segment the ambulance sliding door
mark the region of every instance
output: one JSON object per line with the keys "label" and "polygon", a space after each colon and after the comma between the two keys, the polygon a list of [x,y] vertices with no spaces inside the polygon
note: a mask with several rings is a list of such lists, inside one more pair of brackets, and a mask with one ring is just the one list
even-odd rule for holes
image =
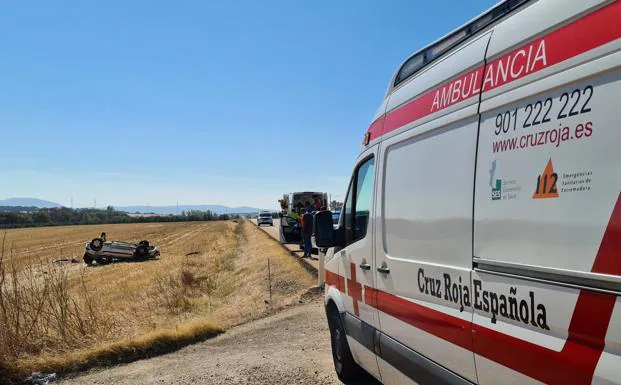
{"label": "ambulance sliding door", "polygon": [[534,2],[495,27],[487,53],[481,105],[481,123],[478,147],[475,200],[473,298],[473,340],[478,380],[482,385],[543,383],[552,384],[581,384],[620,383],[621,305],[617,294],[621,288],[620,235],[621,211],[621,163],[619,113],[621,89],[621,2],[549,0]]}
{"label": "ambulance sliding door", "polygon": [[423,71],[391,95],[384,130],[385,139],[382,143],[377,205],[376,280],[381,335],[380,340],[382,357],[378,359],[382,380],[388,383],[443,383],[447,376],[453,381],[477,381],[472,350],[471,323],[472,316],[470,279],[472,267],[472,210],[477,130],[479,119],[477,114],[483,62],[489,34],[476,38]]}

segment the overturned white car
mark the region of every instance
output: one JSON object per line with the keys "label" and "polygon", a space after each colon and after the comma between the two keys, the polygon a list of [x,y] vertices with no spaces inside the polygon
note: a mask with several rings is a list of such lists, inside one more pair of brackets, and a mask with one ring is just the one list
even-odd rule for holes
{"label": "overturned white car", "polygon": [[103,238],[95,238],[85,245],[85,252],[83,259],[86,264],[91,264],[96,261],[99,264],[105,264],[113,262],[116,260],[131,261],[140,261],[150,259],[154,259],[160,256],[160,252],[156,246],[150,245],[148,241],[144,240],[136,244],[132,243],[117,241],[107,241]]}

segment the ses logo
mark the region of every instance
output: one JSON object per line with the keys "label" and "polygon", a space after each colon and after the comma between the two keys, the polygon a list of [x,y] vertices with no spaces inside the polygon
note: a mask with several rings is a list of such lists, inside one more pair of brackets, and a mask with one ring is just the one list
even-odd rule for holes
{"label": "ses logo", "polygon": [[496,177],[497,171],[498,161],[493,159],[491,167],[489,171],[489,185],[491,189],[491,197],[492,201],[505,200],[512,200],[517,198],[521,191],[521,187],[517,180],[513,179],[505,179]]}
{"label": "ses logo", "polygon": [[502,179],[495,179],[496,168],[497,164],[497,160],[493,160],[491,168],[489,171],[490,175],[489,185],[491,189],[491,200],[500,200],[502,197]]}

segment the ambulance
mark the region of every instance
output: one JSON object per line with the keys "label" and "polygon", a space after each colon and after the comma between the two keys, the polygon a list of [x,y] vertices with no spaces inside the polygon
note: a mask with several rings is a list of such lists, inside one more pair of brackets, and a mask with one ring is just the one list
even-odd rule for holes
{"label": "ambulance", "polygon": [[[307,204],[315,207],[319,202],[320,206],[328,208],[329,201],[327,192],[317,192],[305,191],[303,192],[294,192],[283,194],[282,199],[278,200],[281,210],[279,214],[280,218],[279,233],[279,241],[283,244],[287,244],[296,243],[301,244],[302,240],[301,231],[301,227],[297,218],[300,213],[302,213]],[[297,215],[293,218],[290,213],[297,211]]]}
{"label": "ambulance", "polygon": [[516,0],[502,2],[480,16],[409,57],[396,71],[381,105],[364,136],[362,150],[354,168],[338,226],[334,227],[329,211],[315,215],[316,245],[329,248],[325,260],[325,302],[336,372],[342,381],[351,381],[365,371],[385,384],[549,384],[568,385],[621,383],[621,1],[587,0]]}

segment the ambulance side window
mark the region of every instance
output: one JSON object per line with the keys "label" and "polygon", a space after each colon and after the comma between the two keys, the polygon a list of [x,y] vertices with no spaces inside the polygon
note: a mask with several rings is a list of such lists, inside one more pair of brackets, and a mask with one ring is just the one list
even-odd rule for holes
{"label": "ambulance side window", "polygon": [[356,196],[354,200],[355,204],[355,226],[353,240],[354,241],[364,238],[366,235],[370,212],[370,208],[372,204],[374,180],[374,159],[372,158],[364,162],[358,169],[356,179]]}
{"label": "ambulance side window", "polygon": [[353,204],[352,193],[353,189],[352,187],[354,180],[353,177],[349,187],[347,196],[344,205],[342,213],[344,230],[345,232],[345,238],[346,244],[350,244],[351,240],[353,216]]}
{"label": "ambulance side window", "polygon": [[345,234],[345,240],[346,246],[365,237],[367,232],[369,217],[373,199],[374,173],[375,169],[374,158],[369,158],[360,164],[356,170],[350,184],[342,215]]}

